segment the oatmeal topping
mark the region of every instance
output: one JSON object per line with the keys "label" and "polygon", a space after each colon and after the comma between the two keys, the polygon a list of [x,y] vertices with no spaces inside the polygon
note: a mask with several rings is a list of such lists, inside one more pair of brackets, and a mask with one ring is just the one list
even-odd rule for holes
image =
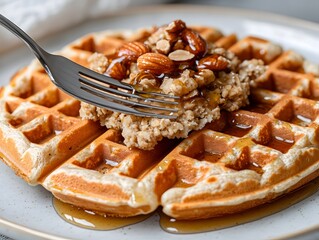
{"label": "oatmeal topping", "polygon": [[121,130],[126,146],[144,149],[152,149],[162,138],[186,138],[190,131],[201,129],[208,123],[219,118],[221,109],[233,111],[247,104],[251,85],[265,73],[265,66],[261,60],[249,60],[241,62],[234,54],[222,48],[216,47],[211,39],[217,40],[222,34],[206,28],[205,38],[194,29],[188,28],[182,20],[176,20],[167,25],[153,29],[142,41],[127,41],[110,56],[106,57],[98,53],[93,54],[90,59],[92,69],[110,76],[119,80],[137,86],[144,91],[156,91],[177,96],[181,99],[180,108],[176,119],[161,119],[133,116],[121,113],[114,112],[87,104],[82,102],[80,113],[83,118],[99,121],[108,128],[113,128]]}

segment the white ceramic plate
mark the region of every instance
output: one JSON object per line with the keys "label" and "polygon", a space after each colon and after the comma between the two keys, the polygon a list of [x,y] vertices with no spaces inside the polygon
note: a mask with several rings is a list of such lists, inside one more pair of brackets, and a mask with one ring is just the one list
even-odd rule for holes
{"label": "white ceramic plate", "polygon": [[[16,239],[110,239],[114,240],[121,239],[150,239],[154,240],[165,239],[239,239],[262,239],[285,238],[293,235],[295,239],[319,239],[319,192],[291,207],[278,213],[253,222],[230,228],[206,233],[177,235],[164,232],[160,227],[157,214],[141,223],[111,231],[97,231],[80,228],[67,223],[58,216],[53,208],[51,194],[41,187],[31,187],[18,177],[4,164],[0,163],[0,232]],[[57,50],[71,41],[87,33],[109,29],[134,29],[145,26],[160,25],[179,18],[184,20],[188,24],[201,24],[214,26],[223,30],[225,34],[235,32],[241,37],[248,35],[256,35],[279,43],[287,49],[295,50],[314,62],[319,63],[319,25],[299,20],[263,13],[205,6],[193,6],[172,5],[168,6],[153,7],[131,10],[104,18],[88,22],[50,37],[39,43],[51,52]],[[17,70],[28,63],[34,57],[27,48],[18,48],[13,51],[0,55],[0,84],[4,85],[9,81],[9,77]]]}

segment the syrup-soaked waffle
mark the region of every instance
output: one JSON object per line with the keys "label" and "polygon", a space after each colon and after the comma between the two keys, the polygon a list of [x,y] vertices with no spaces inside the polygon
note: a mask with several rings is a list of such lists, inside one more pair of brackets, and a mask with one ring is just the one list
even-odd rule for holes
{"label": "syrup-soaked waffle", "polygon": [[[234,34],[225,36],[213,28],[196,28],[208,40],[235,53],[241,60],[254,58],[261,59],[269,65],[265,81],[257,82],[250,95],[250,105],[236,112],[222,112],[220,119],[207,125],[204,129],[193,132],[185,141],[163,139],[154,149],[149,151],[126,147],[119,131],[102,128],[97,123],[79,118],[80,103],[58,90],[50,81],[39,64],[35,62],[15,75],[10,84],[1,90],[0,149],[4,161],[30,184],[41,184],[58,198],[74,205],[102,213],[123,217],[149,213],[161,206],[167,215],[180,219],[199,219],[234,213],[265,203],[298,187],[318,176],[319,172],[319,154],[318,141],[319,81],[317,73],[311,69],[299,55],[291,51],[281,52],[266,40],[250,37],[238,41]],[[142,30],[137,33],[127,32],[92,34],[75,41],[60,52],[87,67],[87,58],[96,51],[110,56],[125,40],[143,39],[149,35],[148,30]]]}

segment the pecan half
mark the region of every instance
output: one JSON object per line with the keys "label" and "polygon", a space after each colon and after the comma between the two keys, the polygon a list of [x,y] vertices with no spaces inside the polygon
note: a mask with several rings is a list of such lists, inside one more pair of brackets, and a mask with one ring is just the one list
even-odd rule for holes
{"label": "pecan half", "polygon": [[113,61],[109,66],[106,71],[105,74],[113,78],[118,80],[122,80],[122,79],[126,78],[127,74],[127,70],[123,63],[121,61],[113,60]]}
{"label": "pecan half", "polygon": [[217,54],[212,54],[214,55],[210,55],[201,59],[198,64],[198,69],[209,69],[213,71],[219,71],[226,70],[228,67],[230,63],[230,61],[226,58],[222,56]]}
{"label": "pecan half", "polygon": [[167,26],[166,26],[164,30],[165,38],[171,43],[173,43],[177,41],[179,37],[181,32],[185,29],[186,29],[186,24],[181,20],[176,20],[172,22]]}
{"label": "pecan half", "polygon": [[139,58],[138,57],[150,51],[150,49],[144,43],[138,42],[130,42],[123,44],[123,46],[119,49],[118,56],[120,57],[124,57],[128,60],[131,61],[135,61]]}
{"label": "pecan half", "polygon": [[170,33],[177,33],[183,31],[186,27],[186,23],[181,20],[176,20],[172,22],[166,27],[166,29],[165,30]]}
{"label": "pecan half", "polygon": [[157,75],[159,75],[163,73],[171,73],[174,71],[175,67],[174,62],[166,56],[162,54],[158,53],[145,53],[137,59],[137,66],[139,70],[151,73]]}
{"label": "pecan half", "polygon": [[189,51],[199,57],[201,57],[205,55],[207,51],[207,45],[205,40],[196,32],[190,29],[185,29],[182,33],[182,38],[187,44],[186,48],[185,49]]}

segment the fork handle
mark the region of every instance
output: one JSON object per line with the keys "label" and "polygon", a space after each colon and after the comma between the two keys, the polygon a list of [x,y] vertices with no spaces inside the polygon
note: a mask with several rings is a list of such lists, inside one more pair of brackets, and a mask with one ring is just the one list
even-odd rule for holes
{"label": "fork handle", "polygon": [[41,48],[33,39],[20,28],[8,19],[1,14],[0,15],[0,24],[10,31],[26,43],[28,46],[34,53],[41,63],[42,65],[45,64],[44,57],[49,54]]}

